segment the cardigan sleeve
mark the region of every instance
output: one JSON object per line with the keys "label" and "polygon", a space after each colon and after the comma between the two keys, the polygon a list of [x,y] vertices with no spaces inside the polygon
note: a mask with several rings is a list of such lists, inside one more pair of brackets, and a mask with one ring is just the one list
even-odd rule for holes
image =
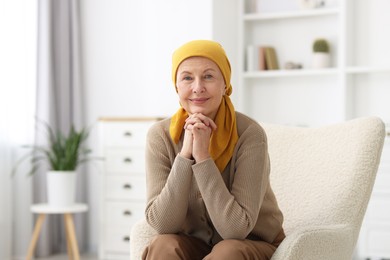
{"label": "cardigan sleeve", "polygon": [[192,177],[192,167],[193,161],[177,155],[172,164],[173,150],[171,142],[164,132],[163,128],[158,124],[150,129],[147,136],[146,149],[146,173],[147,195],[147,203],[145,213],[147,222],[159,233],[177,233],[181,229],[186,217],[188,205],[188,195]]}
{"label": "cardigan sleeve", "polygon": [[211,220],[215,228],[223,239],[245,239],[253,229],[256,224],[259,213],[269,182],[269,161],[266,137],[263,129],[257,125],[251,125],[241,136],[236,148],[236,156],[234,165],[234,178],[231,190],[227,188],[214,162],[210,159],[193,165],[194,175],[198,185]]}

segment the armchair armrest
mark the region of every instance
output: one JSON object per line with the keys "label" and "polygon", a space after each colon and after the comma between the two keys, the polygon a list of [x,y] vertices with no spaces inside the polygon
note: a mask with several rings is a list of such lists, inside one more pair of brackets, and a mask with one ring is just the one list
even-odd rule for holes
{"label": "armchair armrest", "polygon": [[328,226],[324,226],[306,227],[298,229],[288,235],[275,252],[271,260],[319,260],[317,259],[326,260],[337,260],[341,259],[346,260],[352,258],[354,243],[354,229],[349,225],[330,225]]}
{"label": "armchair armrest", "polygon": [[130,259],[133,260],[140,260],[142,256],[142,254],[144,250],[148,245],[153,236],[157,234],[157,232],[149,225],[145,219],[141,219],[143,220],[140,220],[135,224],[133,226],[130,233]]}

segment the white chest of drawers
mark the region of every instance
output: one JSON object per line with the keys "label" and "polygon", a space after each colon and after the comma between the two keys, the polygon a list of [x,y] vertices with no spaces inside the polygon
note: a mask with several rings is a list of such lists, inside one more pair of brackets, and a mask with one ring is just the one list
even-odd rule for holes
{"label": "white chest of drawers", "polygon": [[390,258],[390,137],[388,132],[384,145],[380,163],[377,174],[376,180],[368,206],[359,237],[359,242],[357,248],[358,259],[386,259]]}
{"label": "white chest of drawers", "polygon": [[145,170],[144,159],[147,130],[159,119],[155,118],[130,118],[126,119],[114,118],[102,118],[99,123],[100,145],[100,153],[105,158],[104,163],[104,173],[101,178],[100,197],[99,238],[99,259],[129,259],[129,241],[130,230],[133,224],[144,216],[146,197]]}

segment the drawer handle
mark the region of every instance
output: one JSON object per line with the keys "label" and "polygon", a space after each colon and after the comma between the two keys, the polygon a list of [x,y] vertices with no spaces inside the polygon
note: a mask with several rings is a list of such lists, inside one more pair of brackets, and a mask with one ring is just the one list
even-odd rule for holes
{"label": "drawer handle", "polygon": [[132,133],[128,131],[127,130],[124,134],[125,137],[131,137],[132,135]]}
{"label": "drawer handle", "polygon": [[126,210],[122,213],[126,216],[131,216],[132,215],[131,211],[127,210]]}
{"label": "drawer handle", "polygon": [[132,159],[127,157],[127,158],[124,159],[124,162],[127,163],[131,163],[132,161]]}
{"label": "drawer handle", "polygon": [[131,189],[132,188],[131,184],[124,184],[123,187],[125,189]]}
{"label": "drawer handle", "polygon": [[130,237],[129,236],[125,236],[123,239],[123,241],[128,242],[130,241]]}

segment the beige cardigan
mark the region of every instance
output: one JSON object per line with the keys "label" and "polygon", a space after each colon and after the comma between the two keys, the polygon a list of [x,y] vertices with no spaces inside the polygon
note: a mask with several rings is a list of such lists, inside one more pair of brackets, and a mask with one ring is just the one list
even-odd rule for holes
{"label": "beige cardigan", "polygon": [[170,137],[169,132],[170,119],[166,119],[157,123],[149,130],[147,139],[146,156],[147,207],[145,212],[148,223],[159,233],[176,233],[181,232],[199,238],[212,245],[224,239],[244,239],[263,240],[271,243],[282,229],[283,215],[278,207],[276,199],[270,185],[269,177],[270,167],[266,135],[262,127],[256,122],[243,114],[236,112],[239,139],[237,143],[231,160],[221,175],[212,158],[196,163],[179,155],[182,145],[183,137],[176,146]]}

